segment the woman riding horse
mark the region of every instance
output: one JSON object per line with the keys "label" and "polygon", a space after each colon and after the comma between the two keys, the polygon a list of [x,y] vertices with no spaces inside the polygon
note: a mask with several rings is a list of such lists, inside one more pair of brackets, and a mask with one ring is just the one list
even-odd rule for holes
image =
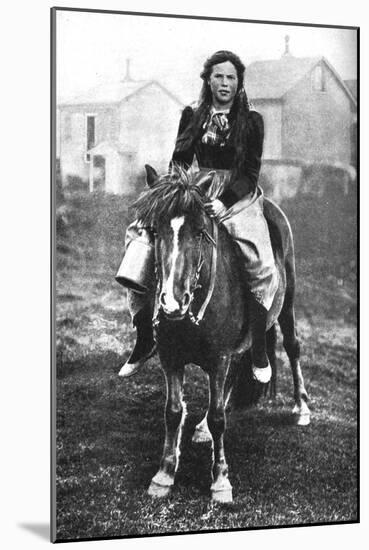
{"label": "woman riding horse", "polygon": [[[237,55],[228,51],[218,51],[205,62],[201,76],[203,84],[197,107],[187,106],[182,113],[172,163],[185,168],[191,167],[195,156],[201,173],[214,172],[212,199],[205,203],[207,213],[223,224],[238,245],[242,254],[246,286],[250,292],[249,317],[249,333],[254,379],[266,384],[271,378],[271,369],[266,352],[266,329],[267,315],[272,303],[278,284],[278,279],[267,224],[263,214],[263,194],[257,183],[260,169],[264,135],[263,119],[260,114],[250,108],[244,86],[245,66]],[[130,308],[137,331],[137,341],[133,352],[118,374],[126,377],[134,374],[155,351],[152,327],[152,312],[147,297],[129,291]],[[137,238],[150,238],[137,221],[128,228],[126,244]]]}

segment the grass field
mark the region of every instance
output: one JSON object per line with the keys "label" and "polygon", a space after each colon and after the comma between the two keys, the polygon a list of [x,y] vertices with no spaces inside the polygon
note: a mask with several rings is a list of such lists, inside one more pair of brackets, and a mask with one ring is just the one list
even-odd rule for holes
{"label": "grass field", "polygon": [[357,520],[357,402],[355,282],[353,272],[355,251],[351,249],[344,258],[345,268],[338,273],[334,262],[343,256],[341,235],[339,255],[330,263],[308,252],[298,255],[298,288],[296,304],[298,325],[302,346],[302,365],[312,413],[311,426],[294,427],[291,412],[293,404],[293,386],[286,355],[278,343],[279,379],[276,401],[264,400],[255,408],[242,412],[229,412],[225,442],[234,497],[233,505],[211,504],[210,499],[210,447],[191,444],[193,428],[201,418],[207,403],[206,380],[199,368],[188,365],[186,372],[185,397],[188,409],[181,450],[181,460],[172,496],[162,501],[152,500],[145,492],[159,465],[164,434],[163,411],[165,396],[164,378],[157,360],[153,358],[138,376],[125,380],[118,378],[119,365],[126,359],[134,337],[125,303],[125,291],[113,281],[121,256],[127,212],[124,202],[117,206],[112,198],[93,202],[75,201],[69,207],[67,224],[61,224],[58,231],[57,252],[57,539],[62,540],[84,538],[227,529]]}

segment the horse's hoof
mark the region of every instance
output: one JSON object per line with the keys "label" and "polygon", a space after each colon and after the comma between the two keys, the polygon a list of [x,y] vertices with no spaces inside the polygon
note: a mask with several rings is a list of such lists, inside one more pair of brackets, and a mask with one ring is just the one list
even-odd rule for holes
{"label": "horse's hoof", "polygon": [[192,437],[192,442],[197,444],[201,444],[211,442],[213,441],[212,438],[210,431],[208,430],[203,429],[199,428],[198,430],[197,426]]}
{"label": "horse's hoof", "polygon": [[253,365],[252,367],[252,371],[254,380],[262,384],[266,384],[271,381],[272,374],[272,370],[270,364],[267,364],[269,365],[263,368],[260,368]]}
{"label": "horse's hoof", "polygon": [[217,491],[212,490],[211,493],[212,497],[212,501],[222,503],[229,503],[233,502],[232,489],[231,487],[230,489],[226,489]]}
{"label": "horse's hoof", "polygon": [[148,494],[152,497],[157,498],[164,498],[170,494],[171,490],[171,486],[163,486],[158,484],[153,481],[152,481],[150,485],[148,490]]}
{"label": "horse's hoof", "polygon": [[232,487],[229,481],[228,477],[220,475],[218,479],[211,485],[211,490],[212,500],[218,502],[224,503],[228,503],[233,501],[232,494]]}
{"label": "horse's hoof", "polygon": [[306,426],[310,424],[310,414],[301,414],[297,416],[296,424],[300,426]]}
{"label": "horse's hoof", "polygon": [[310,418],[311,416],[310,411],[306,403],[304,401],[300,406],[296,404],[293,409],[292,413],[296,416],[296,425],[302,426],[306,426],[310,424]]}

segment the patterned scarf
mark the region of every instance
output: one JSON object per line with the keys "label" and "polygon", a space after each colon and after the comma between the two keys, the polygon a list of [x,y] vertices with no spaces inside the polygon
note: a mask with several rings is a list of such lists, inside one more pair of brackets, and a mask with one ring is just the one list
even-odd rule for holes
{"label": "patterned scarf", "polygon": [[225,146],[230,133],[230,127],[229,123],[228,118],[229,111],[216,111],[212,108],[203,126],[205,132],[202,138],[202,142],[206,144],[212,145],[216,145],[221,147]]}

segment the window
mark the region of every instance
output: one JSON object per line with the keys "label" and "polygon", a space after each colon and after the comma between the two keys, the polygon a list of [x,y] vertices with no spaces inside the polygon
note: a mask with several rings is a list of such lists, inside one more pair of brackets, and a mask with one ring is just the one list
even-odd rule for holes
{"label": "window", "polygon": [[96,115],[88,114],[90,115],[86,115],[86,162],[90,162],[90,155],[88,151],[95,146],[95,123]]}
{"label": "window", "polygon": [[312,90],[316,92],[325,92],[325,82],[324,73],[322,65],[317,65],[314,69],[312,73]]}
{"label": "window", "polygon": [[72,119],[71,114],[67,113],[66,113],[64,117],[64,137],[66,141],[70,141],[72,138]]}

